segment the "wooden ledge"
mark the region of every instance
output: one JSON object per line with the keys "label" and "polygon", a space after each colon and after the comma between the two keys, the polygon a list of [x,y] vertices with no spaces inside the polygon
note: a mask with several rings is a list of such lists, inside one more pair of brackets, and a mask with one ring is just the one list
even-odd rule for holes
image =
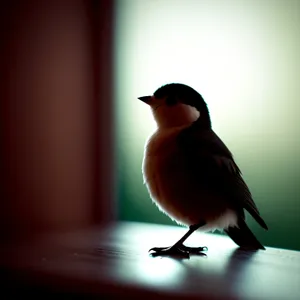
{"label": "wooden ledge", "polygon": [[300,299],[300,253],[296,251],[285,250],[267,247],[266,251],[248,252],[238,250],[235,244],[226,236],[200,233],[195,233],[187,240],[187,245],[208,246],[207,257],[193,256],[189,259],[179,260],[170,258],[150,257],[148,253],[148,249],[155,246],[169,246],[177,240],[187,229],[181,227],[121,222],[102,228],[94,228],[73,232],[43,236],[30,242],[1,246],[1,268],[4,273],[3,287],[9,289],[11,295],[18,292],[44,295],[48,293],[58,295],[63,294],[89,297],[106,296],[125,299],[129,298],[133,299],[149,297],[169,299],[292,299]]}

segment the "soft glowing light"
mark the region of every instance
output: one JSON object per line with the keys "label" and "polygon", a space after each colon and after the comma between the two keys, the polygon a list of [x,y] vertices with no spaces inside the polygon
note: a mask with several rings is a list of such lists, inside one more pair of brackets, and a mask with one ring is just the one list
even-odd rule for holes
{"label": "soft glowing light", "polygon": [[[116,64],[115,68],[116,80],[117,125],[118,133],[117,140],[120,157],[119,175],[123,178],[125,193],[122,197],[121,209],[127,217],[143,220],[153,213],[158,221],[168,222],[152,205],[142,183],[141,166],[144,143],[149,134],[156,128],[148,107],[136,97],[152,94],[161,85],[172,82],[179,82],[187,84],[199,91],[207,102],[211,115],[213,128],[232,151],[254,195],[255,200],[264,216],[269,212],[274,218],[286,209],[287,202],[291,204],[300,192],[297,182],[300,178],[299,143],[300,124],[298,119],[300,87],[300,1],[261,0],[215,0],[209,1],[181,0],[118,0],[117,4],[116,23]],[[289,209],[294,222],[300,226],[298,217],[300,206],[296,205],[297,213]],[[278,205],[272,205],[271,210],[267,209],[268,201],[275,201]]]}
{"label": "soft glowing light", "polygon": [[[296,20],[289,19],[281,11],[281,7],[275,5],[268,7],[259,1],[190,1],[147,1],[131,0],[118,2],[117,27],[117,96],[122,114],[128,124],[126,128],[138,139],[143,139],[155,126],[148,110],[143,103],[138,103],[137,96],[152,94],[160,85],[171,82],[182,82],[190,85],[202,93],[209,105],[215,127],[223,135],[231,139],[234,133],[236,137],[242,132],[261,134],[259,128],[263,117],[270,119],[280,115],[284,107],[281,100],[285,89],[283,85],[287,80],[287,73],[291,84],[297,85],[299,76],[294,61],[298,49],[287,44],[292,43],[293,33],[289,30]],[[283,55],[283,49],[288,50],[290,55]],[[272,110],[268,109],[272,98]],[[277,16],[281,22],[274,23]],[[134,111],[136,116],[131,118]]]}

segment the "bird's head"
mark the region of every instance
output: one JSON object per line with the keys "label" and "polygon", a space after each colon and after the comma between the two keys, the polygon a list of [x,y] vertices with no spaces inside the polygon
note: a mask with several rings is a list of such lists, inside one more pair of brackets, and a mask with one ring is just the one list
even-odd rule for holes
{"label": "bird's head", "polygon": [[210,128],[211,125],[208,108],[204,100],[200,94],[192,88],[186,85],[178,83],[170,83],[172,84],[167,84],[157,89],[152,96],[146,96],[137,98],[150,106],[155,120],[159,128],[174,127],[189,125],[196,121],[199,122],[199,126]]}

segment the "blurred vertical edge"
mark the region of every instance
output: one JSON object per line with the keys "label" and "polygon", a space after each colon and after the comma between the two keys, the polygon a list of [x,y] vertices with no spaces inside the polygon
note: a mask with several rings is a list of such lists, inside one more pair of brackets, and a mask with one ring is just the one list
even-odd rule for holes
{"label": "blurred vertical edge", "polygon": [[71,230],[97,224],[104,224],[114,220],[114,177],[113,124],[112,63],[113,1],[74,0],[50,1],[13,1],[1,1],[0,8],[0,136],[1,140],[0,165],[1,178],[0,187],[0,230],[2,242],[6,238],[26,238],[40,232]]}
{"label": "blurred vertical edge", "polygon": [[[96,144],[95,147],[95,163],[99,166],[96,170],[95,199],[94,205],[95,219],[97,223],[103,223],[115,221],[116,215],[116,199],[115,172],[116,168],[115,163],[114,140],[115,136],[114,103],[114,95],[113,91],[114,83],[114,76],[113,72],[114,66],[113,56],[114,50],[114,16],[115,0],[92,0],[91,2],[93,17],[92,15],[93,40],[94,65],[94,90],[95,94],[94,99],[96,136],[94,140]],[[99,202],[99,198],[103,200]]]}

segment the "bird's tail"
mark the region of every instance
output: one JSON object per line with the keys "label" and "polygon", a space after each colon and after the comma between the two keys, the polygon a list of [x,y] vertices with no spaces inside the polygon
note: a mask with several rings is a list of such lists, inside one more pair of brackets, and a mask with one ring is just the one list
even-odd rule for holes
{"label": "bird's tail", "polygon": [[225,230],[224,230],[233,241],[242,249],[252,250],[256,250],[260,249],[265,250],[265,248],[257,239],[251,231],[245,222],[243,218],[238,221],[238,227],[230,227]]}

